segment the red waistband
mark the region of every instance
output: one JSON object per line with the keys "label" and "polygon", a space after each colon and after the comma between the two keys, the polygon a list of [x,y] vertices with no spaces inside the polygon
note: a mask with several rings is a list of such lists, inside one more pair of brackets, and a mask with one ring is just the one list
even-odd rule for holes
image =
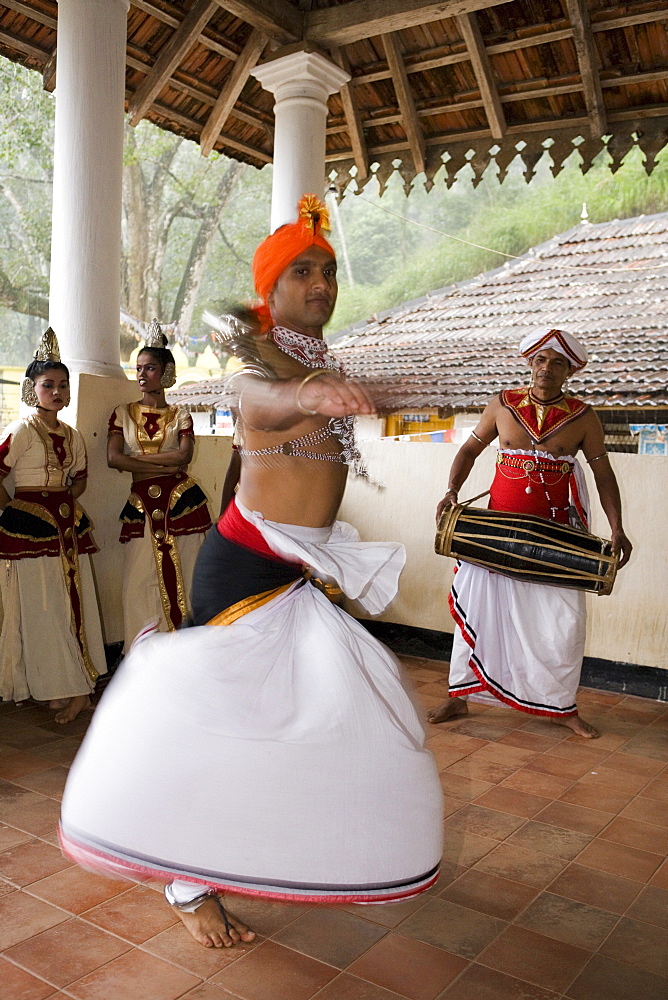
{"label": "red waistband", "polygon": [[259,530],[241,514],[233,498],[217,523],[217,529],[222,537],[251,551],[266,558],[290,565],[302,566],[301,562],[294,562],[285,559],[271,549]]}

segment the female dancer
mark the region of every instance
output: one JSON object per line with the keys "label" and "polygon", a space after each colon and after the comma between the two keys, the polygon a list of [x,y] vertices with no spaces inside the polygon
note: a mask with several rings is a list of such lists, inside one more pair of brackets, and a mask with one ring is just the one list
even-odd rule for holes
{"label": "female dancer", "polygon": [[[91,704],[89,696],[99,675],[106,672],[104,648],[89,555],[97,551],[88,517],[77,501],[86,487],[87,468],[85,446],[80,432],[57,419],[60,411],[70,402],[69,371],[61,362],[55,334],[50,328],[44,335],[22,385],[22,402],[37,409],[35,414],[12,422],[0,436],[0,543],[0,585],[4,614],[0,643],[0,698],[19,702],[31,697],[57,710],[56,722],[68,723]],[[12,500],[1,482],[12,472],[16,489]]]}
{"label": "female dancer", "polygon": [[211,524],[205,495],[199,485],[185,472],[195,450],[192,419],[184,407],[167,405],[164,391],[176,381],[174,359],[158,323],[154,321],[149,329],[145,344],[137,358],[137,379],[144,396],[141,401],[118,406],[110,418],[107,457],[109,467],[132,473],[133,483],[129,498],[120,515],[122,523],[120,541],[126,545],[123,597],[125,648],[127,653],[133,640],[149,622],[158,622],[159,631],[174,631],[188,615],[190,586],[196,557],[206,532]]}

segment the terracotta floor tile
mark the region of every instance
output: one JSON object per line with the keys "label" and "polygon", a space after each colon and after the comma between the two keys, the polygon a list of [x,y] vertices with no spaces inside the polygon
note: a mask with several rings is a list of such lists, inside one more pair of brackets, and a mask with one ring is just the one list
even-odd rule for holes
{"label": "terracotta floor tile", "polygon": [[537,890],[533,887],[473,868],[466,872],[442,891],[440,897],[454,903],[506,920],[512,920],[535,898]]}
{"label": "terracotta floor tile", "polygon": [[626,747],[610,755],[605,762],[606,767],[608,767],[635,774],[646,776],[648,779],[657,776],[665,767],[665,762],[642,756],[635,756],[626,752]]}
{"label": "terracotta floor tile", "polygon": [[535,717],[527,717],[521,714],[520,720],[524,720],[518,728],[522,731],[544,736],[565,739],[569,736],[569,732],[564,728],[556,725],[548,720]]}
{"label": "terracotta floor tile", "polygon": [[479,780],[463,776],[459,773],[453,772],[452,768],[448,768],[441,776],[441,783],[445,793],[464,800],[469,801],[478,797],[493,787],[493,782]]}
{"label": "terracotta floor tile", "polygon": [[538,735],[518,729],[508,733],[497,741],[499,744],[513,746],[529,750],[534,750],[538,753],[549,751],[554,746],[561,741],[561,737]]}
{"label": "terracotta floor tile", "polygon": [[454,749],[463,751],[466,754],[470,754],[488,745],[487,741],[455,732],[446,731],[436,737],[436,744],[445,749]]}
{"label": "terracotta floor tile", "polygon": [[566,996],[575,1000],[665,1000],[666,992],[666,982],[663,978],[606,957],[600,954],[593,956],[589,963],[567,990]]}
{"label": "terracotta floor tile", "polygon": [[663,775],[649,782],[639,793],[640,796],[655,799],[664,802],[668,802],[668,782]]}
{"label": "terracotta floor tile", "polygon": [[494,784],[499,782],[510,776],[520,765],[516,764],[500,764],[494,761],[476,760],[473,754],[459,761],[448,768],[447,774],[458,774],[463,777],[479,781],[488,782]]}
{"label": "terracotta floor tile", "polygon": [[527,769],[570,779],[574,781],[582,777],[592,767],[587,763],[583,763],[578,760],[571,760],[557,756],[552,752],[543,754],[536,757],[526,765]]}
{"label": "terracotta floor tile", "polygon": [[203,984],[189,991],[181,996],[178,1000],[237,1000],[232,994],[211,983],[203,983]]}
{"label": "terracotta floor tile", "polygon": [[621,752],[638,758],[651,760],[666,765],[668,762],[668,736],[664,734],[653,736],[646,735],[643,733],[636,737],[621,748]]}
{"label": "terracotta floor tile", "polygon": [[58,765],[42,771],[30,773],[15,779],[15,783],[25,788],[56,799],[61,799],[68,772],[65,767]]}
{"label": "terracotta floor tile", "polygon": [[488,760],[495,761],[504,765],[519,767],[531,760],[538,755],[538,751],[513,746],[496,742],[489,743],[472,755],[472,759],[481,760]]}
{"label": "terracotta floor tile", "polygon": [[588,764],[592,768],[610,756],[612,750],[600,746],[598,739],[591,741],[580,739],[578,743],[567,739],[554,746],[549,752],[552,756],[556,756],[566,759],[580,761],[584,764]]}
{"label": "terracotta floor tile", "polygon": [[553,802],[534,817],[537,822],[545,823],[555,826],[592,835],[596,835],[610,823],[611,817],[609,813],[580,806],[558,800]]}
{"label": "terracotta floor tile", "polygon": [[[605,716],[596,720],[599,731],[599,736],[596,740],[595,745],[597,749],[605,749],[611,752],[618,749],[626,744],[629,738],[605,731]],[[566,740],[566,743],[581,746],[583,742],[581,737],[573,736]],[[586,722],[593,718],[588,711],[585,714]]]}
{"label": "terracotta floor tile", "polygon": [[180,921],[174,910],[160,896],[143,886],[134,887],[88,910],[82,912],[82,918],[135,944],[140,944]]}
{"label": "terracotta floor tile", "polygon": [[[299,917],[313,908],[311,904],[273,902],[268,900],[255,900],[239,896],[235,897],[231,905],[232,912],[262,937],[269,937]],[[162,885],[160,891],[162,898]]]}
{"label": "terracotta floor tile", "polygon": [[545,797],[552,799],[561,795],[573,784],[573,779],[529,770],[525,767],[517,771],[503,782],[500,787],[507,788],[513,788],[517,790]]}
{"label": "terracotta floor tile", "polygon": [[348,972],[411,1000],[434,1000],[467,965],[466,960],[431,946],[421,941],[394,933],[390,933],[351,966]]}
{"label": "terracotta floor tile", "polygon": [[78,866],[74,866],[31,884],[29,890],[31,894],[75,914],[81,913],[104,901],[120,894],[128,888],[128,882],[109,878],[89,872]]}
{"label": "terracotta floor tile", "polygon": [[663,801],[655,799],[639,796],[622,810],[621,816],[625,818],[636,820],[641,822],[655,825],[664,829],[668,828],[668,801]]}
{"label": "terracotta floor tile", "polygon": [[5,823],[38,837],[56,830],[60,814],[60,803],[55,800],[31,791],[16,789],[19,793],[13,801],[3,801],[0,810],[0,820]]}
{"label": "terracotta floor tile", "polygon": [[246,943],[240,942],[232,948],[206,948],[198,944],[189,933],[183,924],[179,922],[144,942],[141,946],[142,950],[170,962],[203,979],[208,979],[258,946],[258,942]]}
{"label": "terracotta floor tile", "polygon": [[68,914],[39,900],[33,898],[21,892],[16,892],[0,898],[0,952],[53,926],[67,920]]}
{"label": "terracotta floor tile", "polygon": [[534,850],[526,849],[505,841],[479,861],[474,868],[478,870],[489,872],[512,881],[517,881],[541,889],[546,887],[559,873],[565,866],[566,862],[559,858],[549,857]]}
{"label": "terracotta floor tile", "polygon": [[652,853],[659,854],[664,858],[668,852],[668,831],[657,826],[622,817],[616,817],[600,835],[600,838]]}
{"label": "terracotta floor tile", "polygon": [[572,804],[610,813],[615,814],[625,807],[634,796],[633,792],[619,792],[605,785],[597,785],[587,781],[579,781],[563,792],[560,797],[561,800]]}
{"label": "terracotta floor tile", "polygon": [[443,801],[444,819],[452,815],[459,810],[465,805],[466,800],[447,794],[444,790],[443,795]]}
{"label": "terracotta floor tile", "polygon": [[607,758],[603,764],[597,766],[582,777],[581,782],[596,787],[607,787],[618,793],[626,793],[637,794],[651,781],[651,776],[632,772],[609,765],[611,758]]}
{"label": "terracotta floor tile", "polygon": [[562,993],[590,959],[590,951],[547,937],[518,926],[509,926],[478,958],[479,963],[545,988]]}
{"label": "terracotta floor tile", "polygon": [[25,832],[12,827],[0,823],[0,851],[4,851],[15,847],[20,844],[27,843],[33,839],[30,835]]}
{"label": "terracotta floor tile", "polygon": [[462,734],[488,741],[493,741],[506,734],[509,730],[508,726],[497,721],[487,721],[487,712],[475,718],[469,712],[469,717],[460,722],[456,722],[452,725],[452,729]]}
{"label": "terracotta floor tile", "polygon": [[651,878],[650,883],[661,888],[668,889],[668,860],[659,868]]}
{"label": "terracotta floor tile", "polygon": [[621,918],[617,914],[546,891],[536,898],[517,918],[517,923],[536,932],[593,952],[599,947]]}
{"label": "terracotta floor tile", "polygon": [[440,996],[437,1000],[559,1000],[559,994],[528,983],[473,962],[452,985]]}
{"label": "terracotta floor tile", "polygon": [[246,1000],[308,1000],[338,974],[336,969],[270,941],[265,941],[212,978],[212,982]]}
{"label": "terracotta floor tile", "polygon": [[454,749],[450,750],[441,748],[432,751],[439,771],[443,771],[464,758],[467,754],[463,751]]}
{"label": "terracotta floor tile", "polygon": [[443,854],[443,859],[448,862],[466,868],[474,864],[491,851],[498,845],[498,841],[491,838],[483,837],[468,831],[461,831],[446,829],[446,833]]}
{"label": "terracotta floor tile", "polygon": [[55,995],[54,987],[35,977],[0,957],[0,983],[2,987],[3,996],[8,1000],[44,1000]]}
{"label": "terracotta floor tile", "polygon": [[42,770],[48,766],[42,756],[38,756],[24,752],[14,751],[0,756],[0,778],[7,780],[11,780],[17,777]]}
{"label": "terracotta floor tile", "polygon": [[[664,927],[660,927],[624,916],[599,950],[603,954],[656,975],[668,977],[668,930]],[[668,993],[668,983],[666,989]]]}
{"label": "terracotta floor tile", "polygon": [[549,886],[549,891],[585,903],[602,908],[622,916],[642,889],[640,883],[618,875],[577,864],[570,864]]}
{"label": "terracotta floor tile", "polygon": [[0,896],[4,896],[11,892],[15,892],[18,891],[17,887],[8,882],[3,879],[0,879]]}
{"label": "terracotta floor tile", "polygon": [[546,824],[531,820],[509,838],[506,843],[541,852],[551,857],[573,860],[592,839],[591,835]]}
{"label": "terracotta floor tile", "polygon": [[398,933],[416,938],[421,941],[467,959],[473,959],[493,940],[499,935],[506,925],[505,921],[442,898],[431,901],[404,921],[397,929]]}
{"label": "terracotta floor tile", "polygon": [[49,763],[69,765],[73,761],[80,746],[82,738],[78,736],[54,742],[39,748],[39,756],[43,760],[42,769],[48,767]]}
{"label": "terracotta floor tile", "polygon": [[662,927],[668,927],[668,890],[653,886],[647,886],[638,895],[627,911],[626,916]]}
{"label": "terracotta floor tile", "polygon": [[398,993],[388,991],[376,985],[345,973],[338,976],[318,992],[314,1000],[403,1000]]}
{"label": "terracotta floor tile", "polygon": [[53,983],[60,988],[65,987],[129,950],[130,945],[107,933],[77,919],[71,919],[63,922],[9,949],[6,953],[7,957],[31,973]]}
{"label": "terracotta floor tile", "polygon": [[4,720],[2,728],[3,745],[29,752],[34,749],[37,753],[40,747],[53,742],[59,737],[55,734],[50,733],[36,726],[13,726],[9,732],[10,720]]}
{"label": "terracotta floor tile", "polygon": [[174,966],[138,949],[132,949],[68,986],[68,993],[80,1000],[147,1000],[175,1000],[188,990],[200,985],[198,978]]}
{"label": "terracotta floor tile", "polygon": [[345,908],[349,912],[357,916],[361,916],[388,929],[395,928],[404,920],[427,903],[429,899],[440,896],[441,890],[449,885],[455,879],[467,870],[462,867],[445,863],[442,867],[443,873],[433,889],[415,898],[401,903],[357,906],[353,905]]}
{"label": "terracotta floor tile", "polygon": [[642,851],[597,838],[584,849],[578,857],[578,864],[617,874],[621,874],[625,877],[640,882],[647,882],[658,868],[661,860],[658,855]]}
{"label": "terracotta floor tile", "polygon": [[0,854],[0,876],[18,885],[23,886],[71,866],[71,862],[63,857],[62,853],[56,848],[42,841],[34,839],[23,843]]}
{"label": "terracotta floor tile", "polygon": [[503,813],[508,813],[514,816],[525,818],[530,818],[543,809],[550,803],[550,799],[542,796],[535,795],[502,785],[498,785],[475,800],[475,805],[497,810]]}
{"label": "terracotta floor tile", "polygon": [[474,832],[481,836],[501,841],[505,839],[523,824],[524,819],[507,813],[485,808],[476,804],[467,804],[446,821],[446,837],[449,830],[468,831]]}
{"label": "terracotta floor tile", "polygon": [[320,907],[311,910],[274,935],[274,941],[304,953],[315,959],[343,969],[348,966],[387,933],[387,929],[378,924],[346,911]]}

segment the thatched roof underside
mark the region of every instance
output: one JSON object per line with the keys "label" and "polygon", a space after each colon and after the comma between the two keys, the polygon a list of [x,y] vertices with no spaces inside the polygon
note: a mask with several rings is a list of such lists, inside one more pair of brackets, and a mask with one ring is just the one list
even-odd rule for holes
{"label": "thatched roof underside", "polygon": [[[555,174],[577,146],[585,170],[606,145],[615,170],[635,142],[643,148],[649,173],[657,154],[668,142],[668,7],[665,0],[445,0],[429,3],[398,0],[132,0],[128,17],[126,97],[133,123],[146,118],[164,128],[259,168],[271,161],[273,149],[273,98],[252,75],[253,67],[294,46],[315,49],[351,71],[352,82],[330,98],[327,128],[327,166],[342,192],[354,176],[359,190],[375,175],[383,187],[394,170],[399,169],[407,189],[419,174],[429,186],[444,163],[447,184],[468,161],[477,181],[493,158],[504,175],[512,159],[521,154],[529,179],[548,147]],[[0,5],[0,54],[42,73],[48,90],[56,86],[57,0],[4,0]]]}

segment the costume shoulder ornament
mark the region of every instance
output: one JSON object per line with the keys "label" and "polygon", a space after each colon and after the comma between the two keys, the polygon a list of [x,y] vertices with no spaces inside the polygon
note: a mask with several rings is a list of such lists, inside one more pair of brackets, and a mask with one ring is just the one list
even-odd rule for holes
{"label": "costume shoulder ornament", "polygon": [[566,425],[577,419],[590,409],[590,405],[575,397],[563,393],[554,400],[545,402],[535,399],[529,386],[524,388],[503,390],[500,394],[500,399],[503,406],[508,409],[534,442],[541,443],[553,435]]}

